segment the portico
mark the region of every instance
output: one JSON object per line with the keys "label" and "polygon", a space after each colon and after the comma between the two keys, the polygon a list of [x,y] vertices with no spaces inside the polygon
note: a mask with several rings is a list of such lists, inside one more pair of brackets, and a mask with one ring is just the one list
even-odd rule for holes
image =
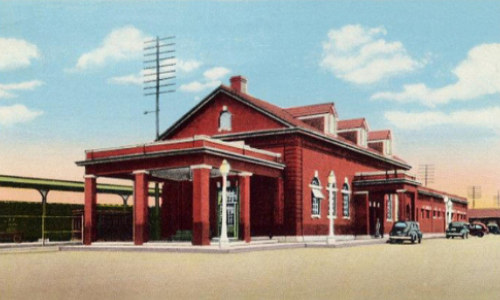
{"label": "portico", "polygon": [[[192,232],[192,245],[208,245],[215,232],[216,225],[217,193],[217,186],[223,176],[230,178],[237,178],[238,188],[238,213],[239,217],[237,229],[242,233],[237,236],[247,242],[251,242],[251,180],[252,176],[271,181],[278,185],[282,184],[281,178],[284,167],[279,154],[253,148],[238,142],[225,142],[204,136],[194,136],[193,138],[181,139],[115,148],[86,151],[86,159],[76,163],[85,167],[85,211],[84,244],[89,245],[96,240],[96,208],[97,198],[95,188],[99,177],[110,178],[128,179],[134,181],[133,240],[135,245],[141,245],[149,240],[148,199],[148,187],[151,182],[162,183],[162,236],[169,239],[177,230],[186,228]],[[220,166],[224,160],[232,167],[227,174],[221,174]],[[192,224],[181,224],[189,218]],[[283,197],[278,193],[273,193],[274,197]],[[190,210],[190,214],[186,217],[186,210]],[[222,214],[228,213],[222,210]]]}

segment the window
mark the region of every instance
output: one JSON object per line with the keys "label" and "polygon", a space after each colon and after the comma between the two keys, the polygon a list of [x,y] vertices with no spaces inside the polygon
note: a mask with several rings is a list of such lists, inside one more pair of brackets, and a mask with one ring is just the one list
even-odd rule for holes
{"label": "window", "polygon": [[314,177],[310,185],[311,189],[311,206],[312,204],[311,212],[312,216],[316,217],[320,217],[321,213],[321,202],[320,204],[321,199],[324,199],[324,196],[321,190],[321,188],[319,180],[317,177]]}
{"label": "window", "polygon": [[387,200],[387,220],[391,221],[392,219],[392,211],[393,203],[392,205],[393,198],[391,194],[389,194]]}
{"label": "window", "polygon": [[343,210],[343,217],[345,218],[349,218],[350,216],[349,202],[350,194],[349,186],[346,178],[342,188],[342,192]]}
{"label": "window", "polygon": [[233,128],[231,128],[232,124],[232,116],[230,112],[228,110],[227,112],[227,107],[224,107],[219,117],[219,131],[225,131],[223,130],[229,131]]}

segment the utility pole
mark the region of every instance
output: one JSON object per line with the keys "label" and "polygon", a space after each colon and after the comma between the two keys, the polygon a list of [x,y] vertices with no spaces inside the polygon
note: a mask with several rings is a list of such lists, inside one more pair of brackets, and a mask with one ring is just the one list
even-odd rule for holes
{"label": "utility pole", "polygon": [[494,200],[495,198],[497,202],[497,206],[500,207],[500,190],[497,190],[497,194],[498,195],[494,196]]}
{"label": "utility pole", "polygon": [[419,165],[419,176],[424,182],[424,186],[427,187],[429,183],[434,183],[434,165],[432,164],[423,164]]}
{"label": "utility pole", "polygon": [[477,186],[473,185],[475,186],[470,186],[468,189],[468,194],[470,198],[471,196],[473,201],[472,205],[472,208],[475,208],[475,200],[481,198],[481,186]]}
{"label": "utility pole", "polygon": [[[160,94],[171,93],[175,92],[175,82],[171,82],[176,78],[175,73],[175,48],[174,50],[175,43],[171,41],[176,37],[172,36],[163,38],[157,36],[155,39],[144,42],[144,77],[144,96],[155,96],[155,111],[145,111],[144,114],[155,113],[155,123],[156,131],[155,140],[158,141],[160,134],[159,128]],[[159,184],[155,180],[155,204],[153,228],[153,235],[156,240],[160,240],[160,223],[159,192]]]}

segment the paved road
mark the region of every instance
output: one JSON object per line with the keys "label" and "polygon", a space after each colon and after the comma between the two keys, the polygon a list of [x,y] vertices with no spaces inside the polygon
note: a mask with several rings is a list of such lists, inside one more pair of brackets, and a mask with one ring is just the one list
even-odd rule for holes
{"label": "paved road", "polygon": [[426,240],[420,245],[391,245],[387,244],[335,249],[294,249],[232,254],[154,253],[112,252],[67,252],[0,254],[0,299],[226,299],[434,299],[499,299],[500,287],[498,276],[500,272],[500,236],[490,236],[481,239],[477,238],[448,240],[442,239]]}

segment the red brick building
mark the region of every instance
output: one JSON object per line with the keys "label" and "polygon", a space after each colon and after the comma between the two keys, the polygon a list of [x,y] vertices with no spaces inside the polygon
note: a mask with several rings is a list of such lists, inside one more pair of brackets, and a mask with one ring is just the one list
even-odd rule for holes
{"label": "red brick building", "polygon": [[269,236],[284,240],[307,240],[324,239],[329,232],[329,205],[331,189],[334,232],[338,240],[373,235],[378,221],[381,231],[387,233],[396,220],[417,220],[424,232],[444,232],[448,220],[467,220],[467,199],[424,187],[407,171],[412,167],[392,153],[392,136],[389,130],[370,130],[366,119],[340,120],[333,103],[287,108],[281,108],[249,95],[245,78],[237,75],[231,79],[231,87],[221,85],[189,111],[162,134],[159,140],[148,144],[86,151],[86,159],[76,163],[85,167],[86,180],[85,193],[85,245],[96,240],[95,229],[96,177],[128,178],[134,182],[134,243],[139,244],[148,241],[147,187],[150,182],[158,182],[162,185],[161,218],[163,239],[172,239],[184,231],[192,235],[192,243],[196,245],[209,245],[211,240],[221,234],[221,174],[218,168],[225,159],[230,165],[227,193],[227,228],[229,238],[250,241],[252,237]]}

